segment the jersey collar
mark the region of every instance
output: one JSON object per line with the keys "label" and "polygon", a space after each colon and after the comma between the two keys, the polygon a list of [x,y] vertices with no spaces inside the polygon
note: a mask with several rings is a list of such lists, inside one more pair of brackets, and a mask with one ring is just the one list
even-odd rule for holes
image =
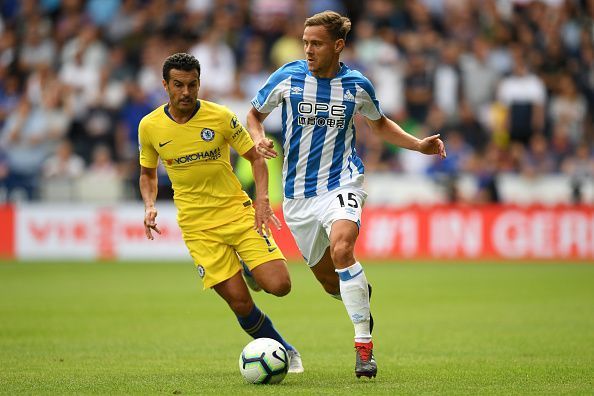
{"label": "jersey collar", "polygon": [[[195,116],[198,111],[200,108],[201,104],[200,100],[197,100],[197,103],[193,112],[188,121]],[[173,121],[177,123],[171,115],[169,111],[169,104],[165,104],[164,109],[165,114]]]}
{"label": "jersey collar", "polygon": [[311,72],[312,71],[307,70],[308,75],[320,80],[331,80],[333,79],[342,77],[348,72],[349,68],[342,62],[338,62],[340,63],[340,67],[337,73],[334,77],[328,78],[314,77]]}

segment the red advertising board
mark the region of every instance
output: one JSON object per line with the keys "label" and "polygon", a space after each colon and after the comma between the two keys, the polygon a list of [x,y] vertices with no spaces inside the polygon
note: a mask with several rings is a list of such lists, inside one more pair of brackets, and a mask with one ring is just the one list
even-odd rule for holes
{"label": "red advertising board", "polygon": [[[502,206],[411,206],[402,208],[386,207],[366,207],[363,213],[361,232],[356,248],[357,257],[361,259],[406,259],[429,258],[471,259],[493,259],[580,260],[594,263],[594,207],[559,206],[553,207],[530,206],[526,207]],[[175,220],[175,208],[171,205],[160,205],[158,221],[163,233],[151,241],[146,240],[143,229],[143,205],[125,204],[113,207],[64,205],[24,205],[0,207],[0,258],[35,259],[99,259],[190,260]],[[273,231],[278,244],[288,258],[298,260],[301,256],[286,225],[279,231]],[[282,219],[280,211],[276,214]]]}
{"label": "red advertising board", "polygon": [[487,206],[483,207],[471,206],[434,206],[432,207],[382,208],[368,208],[364,211],[361,234],[357,247],[357,252],[361,257],[378,258],[468,258],[535,259],[573,259],[594,260],[594,207],[537,207]]}

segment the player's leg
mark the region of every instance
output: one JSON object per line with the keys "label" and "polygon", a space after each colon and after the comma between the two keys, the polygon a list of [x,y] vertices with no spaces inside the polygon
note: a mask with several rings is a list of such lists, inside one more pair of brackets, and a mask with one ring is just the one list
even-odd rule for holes
{"label": "player's leg", "polygon": [[[291,286],[290,278],[286,263],[284,260],[274,260],[257,266],[251,270],[254,277],[258,284],[266,291],[277,296],[283,296],[289,293]],[[295,349],[288,349],[287,350],[289,357],[289,367],[288,372],[293,373],[302,373],[304,369],[300,353]]]}
{"label": "player's leg", "polygon": [[[238,221],[237,227],[238,231],[236,238],[233,241],[233,246],[237,253],[242,259],[244,267],[247,267],[254,281],[257,285],[268,293],[278,296],[283,296],[289,293],[291,289],[291,282],[289,273],[284,256],[276,244],[272,236],[262,235],[258,234],[253,228],[253,220],[243,221]],[[304,371],[300,353],[290,345],[286,347],[289,357],[289,372],[294,373],[300,373]]]}
{"label": "player's leg", "polygon": [[355,372],[357,377],[363,376],[374,377],[377,373],[377,365],[373,356],[373,346],[371,332],[371,318],[369,296],[369,286],[362,265],[354,259],[354,248],[358,233],[358,225],[350,220],[337,220],[332,225],[330,237],[330,252],[339,277],[339,283],[342,300],[354,326],[355,332],[356,363]]}
{"label": "player's leg", "polygon": [[282,344],[289,350],[295,349],[286,342],[274,327],[270,319],[255,305],[247,287],[241,275],[239,260],[235,250],[228,242],[229,238],[233,239],[238,227],[233,224],[227,224],[216,228],[192,233],[191,235],[184,233],[184,240],[197,268],[205,289],[212,288],[224,299],[235,314],[241,327],[250,335],[255,338],[265,337],[274,339]]}
{"label": "player's leg", "polygon": [[244,331],[254,338],[272,338],[279,342],[288,350],[294,350],[294,347],[286,341],[274,327],[270,318],[266,315],[256,306],[240,273],[239,270],[232,277],[213,286],[214,289],[227,303],[236,316],[239,323]]}
{"label": "player's leg", "polygon": [[369,293],[370,289],[362,265],[354,258],[354,249],[358,235],[363,204],[367,194],[361,188],[345,188],[326,194],[323,199],[324,205],[320,217],[330,241],[330,255],[339,279],[339,287],[342,300],[354,326],[355,333],[356,363],[355,372],[358,377],[362,375],[370,377],[376,375],[377,367],[372,352],[373,345],[371,334],[371,327],[372,319],[370,311]]}
{"label": "player's leg", "polygon": [[[369,291],[365,302],[353,301],[357,296],[358,288],[352,288],[351,284],[362,282],[367,289],[367,282],[361,270],[363,276],[351,282],[341,281],[337,269],[341,272],[349,271],[349,264],[356,265],[353,255],[354,242],[357,236],[361,213],[361,208],[366,196],[365,192],[359,189],[350,189],[346,191],[335,191],[322,196],[301,200],[285,200],[283,204],[284,217],[302,254],[316,277],[326,291],[337,299],[342,299],[353,322],[355,327],[356,340],[363,340],[366,348],[363,353],[370,350],[372,346],[370,330],[371,316],[369,309]],[[348,239],[343,238],[339,228],[336,229],[334,245],[331,241],[332,227],[336,220],[348,220],[357,232]],[[357,357],[356,374],[361,373],[360,353],[358,348]],[[364,311],[362,315],[355,318],[351,314],[351,308]],[[376,366],[365,371],[371,375],[376,375]],[[336,260],[344,264],[336,268],[333,258],[334,254]],[[345,251],[350,251],[351,259],[344,259]],[[345,288],[346,302],[342,287],[348,283],[349,287]],[[350,250],[346,242],[350,241]],[[371,353],[365,357],[372,357]],[[374,366],[376,361],[371,361]],[[372,360],[368,358],[365,362]]]}

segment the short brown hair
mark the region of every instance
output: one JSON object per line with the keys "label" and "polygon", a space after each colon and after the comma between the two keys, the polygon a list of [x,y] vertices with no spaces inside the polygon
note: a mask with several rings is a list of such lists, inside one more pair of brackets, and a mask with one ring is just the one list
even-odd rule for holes
{"label": "short brown hair", "polygon": [[305,27],[312,26],[324,26],[330,34],[335,40],[342,39],[346,40],[346,37],[351,28],[351,22],[349,18],[345,17],[334,11],[327,10],[316,14],[306,19],[304,25]]}
{"label": "short brown hair", "polygon": [[172,69],[187,71],[197,70],[198,74],[198,78],[200,78],[201,69],[199,61],[191,54],[183,53],[177,53],[170,56],[166,59],[164,63],[162,72],[164,80],[168,83],[170,78],[169,73]]}

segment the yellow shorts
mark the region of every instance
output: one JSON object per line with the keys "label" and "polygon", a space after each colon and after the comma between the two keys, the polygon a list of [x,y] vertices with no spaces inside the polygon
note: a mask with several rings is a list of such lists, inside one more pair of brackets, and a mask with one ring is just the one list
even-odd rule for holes
{"label": "yellow shorts", "polygon": [[223,225],[210,229],[184,234],[184,240],[200,276],[203,282],[204,289],[210,288],[217,284],[230,278],[241,269],[238,254],[250,269],[267,262],[278,259],[285,260],[284,255],[278,247],[272,236],[261,236],[254,228],[254,212],[248,215]]}

